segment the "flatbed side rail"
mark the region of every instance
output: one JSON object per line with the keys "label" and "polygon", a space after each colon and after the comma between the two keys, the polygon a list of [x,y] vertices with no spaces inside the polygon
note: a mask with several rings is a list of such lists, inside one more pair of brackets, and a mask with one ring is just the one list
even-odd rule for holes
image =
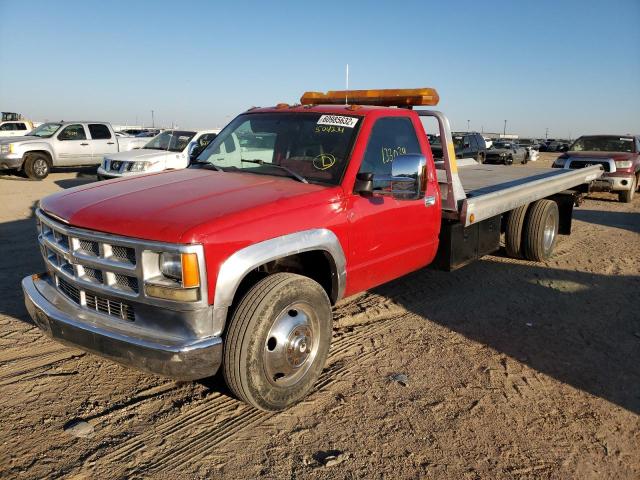
{"label": "flatbed side rail", "polygon": [[574,170],[564,170],[559,174],[552,177],[529,181],[524,180],[522,184],[473,197],[465,199],[461,210],[460,221],[465,227],[514,209],[518,207],[572,188],[582,184],[587,184],[600,177],[603,172],[602,166],[597,165]]}
{"label": "flatbed side rail", "polygon": [[449,120],[442,112],[433,110],[414,110],[420,117],[432,117],[437,120],[443,149],[443,155],[444,169],[446,173],[446,191],[442,192],[442,205],[443,215],[449,218],[459,218],[460,214],[466,195],[458,174],[458,169]]}

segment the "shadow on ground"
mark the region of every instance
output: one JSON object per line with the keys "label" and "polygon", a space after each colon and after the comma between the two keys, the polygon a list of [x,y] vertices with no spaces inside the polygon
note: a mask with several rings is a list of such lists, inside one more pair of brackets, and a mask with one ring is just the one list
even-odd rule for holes
{"label": "shadow on ground", "polygon": [[640,234],[640,213],[636,212],[627,212],[607,211],[580,209],[576,209],[574,212],[574,219],[598,225],[623,229]]}
{"label": "shadow on ground", "polygon": [[640,275],[612,276],[518,264],[486,258],[455,272],[447,273],[426,269],[375,289],[376,293],[390,298],[412,312],[527,364],[532,368],[574,387],[605,399],[635,413],[640,414],[640,298]]}

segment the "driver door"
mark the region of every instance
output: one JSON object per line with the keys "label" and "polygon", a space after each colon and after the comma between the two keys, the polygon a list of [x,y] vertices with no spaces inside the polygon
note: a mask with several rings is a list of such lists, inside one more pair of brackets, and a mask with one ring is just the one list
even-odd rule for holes
{"label": "driver door", "polygon": [[84,125],[80,124],[71,124],[64,127],[61,132],[57,135],[55,145],[56,156],[58,160],[57,165],[64,166],[69,166],[86,165],[92,163],[92,155],[91,142],[87,140],[88,136]]}
{"label": "driver door", "polygon": [[[364,196],[354,192],[349,199],[348,218],[351,224],[349,251],[349,291],[361,291],[386,282],[427,265],[433,258],[437,249],[440,224],[440,211],[439,192],[436,181],[429,181],[427,185],[426,196],[417,200],[398,200],[386,195]],[[416,126],[411,117],[380,117],[373,126],[359,172],[374,173],[374,188],[385,188],[384,182],[376,181],[375,176],[390,175],[393,158],[403,154],[421,154],[426,156],[426,137],[421,146],[416,133]]]}

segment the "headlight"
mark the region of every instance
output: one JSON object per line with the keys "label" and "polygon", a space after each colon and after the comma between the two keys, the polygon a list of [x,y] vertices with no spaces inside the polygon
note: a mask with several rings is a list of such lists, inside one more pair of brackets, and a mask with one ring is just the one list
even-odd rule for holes
{"label": "headlight", "polygon": [[148,296],[177,301],[200,301],[200,270],[197,253],[167,252],[160,252],[144,251],[143,256],[145,283],[145,292]]}
{"label": "headlight", "polygon": [[159,268],[161,273],[166,276],[173,279],[181,281],[182,279],[182,263],[181,254],[177,253],[162,253],[159,258]]}
{"label": "headlight", "polygon": [[0,145],[0,153],[12,153],[14,145],[11,142],[10,144],[6,144]]}
{"label": "headlight", "polygon": [[151,162],[145,161],[135,161],[137,162],[133,162],[133,164],[130,169],[130,171],[135,172],[139,172],[147,170],[152,164]]}
{"label": "headlight", "polygon": [[624,160],[626,161],[615,161],[615,164],[617,168],[622,168],[622,169],[626,168],[630,168],[632,165],[632,161],[628,160]]}

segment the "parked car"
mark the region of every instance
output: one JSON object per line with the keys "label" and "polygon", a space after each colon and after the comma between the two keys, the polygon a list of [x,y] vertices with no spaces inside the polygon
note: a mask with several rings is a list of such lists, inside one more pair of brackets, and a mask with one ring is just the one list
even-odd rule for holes
{"label": "parked car", "polygon": [[514,163],[520,163],[524,164],[527,163],[528,157],[527,150],[515,142],[496,141],[493,144],[491,149],[487,150],[486,155],[486,162],[488,163],[510,165]]}
{"label": "parked car", "polygon": [[23,171],[29,178],[40,180],[48,175],[52,167],[67,166],[96,165],[101,163],[104,155],[113,152],[130,150],[144,145],[147,140],[128,137],[117,137],[108,122],[69,121],[45,123],[36,128],[26,136],[0,139],[0,170],[14,169]]}
{"label": "parked car", "polygon": [[174,130],[166,130],[152,139],[140,149],[106,155],[97,173],[99,179],[105,179],[134,176],[144,173],[158,172],[166,170],[186,168],[190,161],[190,154],[203,150],[216,136],[219,130],[194,131]]}
{"label": "parked car", "polygon": [[620,201],[627,203],[631,202],[640,184],[640,136],[624,135],[590,135],[579,137],[569,148],[567,152],[558,157],[552,166],[556,168],[575,169],[593,165],[601,165],[605,172],[593,185],[592,190],[617,193]]}
{"label": "parked car", "polygon": [[522,147],[526,149],[527,153],[526,158],[527,162],[531,158],[533,150],[538,151],[539,149],[540,141],[536,139],[522,138],[523,139],[518,139],[517,143]]}
{"label": "parked car", "polygon": [[[458,158],[473,158],[479,163],[485,163],[487,149],[485,141],[482,135],[476,132],[452,132],[452,138],[457,159]],[[437,137],[431,144],[432,151],[435,158],[441,159],[443,155],[440,137]]]}

